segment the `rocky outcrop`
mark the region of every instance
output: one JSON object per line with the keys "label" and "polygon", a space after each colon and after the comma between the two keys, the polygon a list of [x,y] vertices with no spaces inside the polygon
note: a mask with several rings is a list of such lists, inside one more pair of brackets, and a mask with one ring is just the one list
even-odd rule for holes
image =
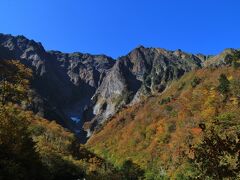
{"label": "rocky outcrop", "polygon": [[11,56],[11,58],[26,60],[26,64],[33,66],[38,74],[42,75],[46,72],[45,62],[47,58],[47,55],[41,43],[37,43],[33,40],[29,40],[23,36],[16,36],[16,37],[9,35],[0,34],[0,46],[6,50]]}
{"label": "rocky outcrop", "polygon": [[145,48],[140,46],[125,56],[119,58],[109,73],[107,74],[102,83],[97,90],[93,98],[93,104],[90,111],[92,111],[94,117],[88,125],[86,129],[92,129],[102,123],[111,116],[115,114],[120,108],[131,103],[138,102],[143,97],[156,93],[162,92],[168,85],[171,81],[179,78],[186,72],[202,67],[206,58],[203,56],[185,53],[180,50],[174,51],[168,51],[164,49],[152,48]]}

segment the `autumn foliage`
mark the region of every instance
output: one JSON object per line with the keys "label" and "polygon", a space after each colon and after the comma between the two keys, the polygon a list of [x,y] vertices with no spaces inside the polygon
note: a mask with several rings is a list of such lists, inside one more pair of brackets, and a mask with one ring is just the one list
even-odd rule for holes
{"label": "autumn foliage", "polygon": [[[198,178],[202,179],[209,178],[218,179],[227,178],[234,179],[239,178],[240,173],[239,166],[239,152],[240,112],[239,108],[240,70],[232,67],[222,67],[220,68],[203,69],[188,73],[179,80],[172,83],[164,93],[159,95],[157,94],[149,98],[134,106],[128,108],[121,111],[106,124],[101,131],[95,133],[88,142],[87,146],[92,149],[95,153],[105,158],[113,163],[117,166],[121,166],[129,157],[144,170],[146,179],[161,179],[165,178],[180,179]],[[222,122],[226,113],[235,117],[226,119]]]}
{"label": "autumn foliage", "polygon": [[115,179],[121,179],[122,174],[118,171],[109,163],[89,151],[84,147],[80,145],[77,138],[72,134],[54,121],[49,121],[34,114],[31,110],[31,91],[30,86],[32,74],[32,71],[17,61],[0,61],[0,99],[0,180],[33,180],[70,179],[78,179],[82,178],[93,179],[102,179],[112,177]]}
{"label": "autumn foliage", "polygon": [[240,69],[235,67],[225,67],[197,70],[186,74],[179,80],[171,83],[167,90],[160,94],[155,94],[133,106],[125,108],[108,121],[91,137],[86,146],[80,145],[77,138],[70,132],[59,125],[54,121],[50,121],[38,116],[31,111],[32,95],[30,85],[33,72],[17,61],[0,61],[0,166],[0,179],[21,179],[25,180],[40,179],[110,179],[218,179],[240,179],[240,119]]}

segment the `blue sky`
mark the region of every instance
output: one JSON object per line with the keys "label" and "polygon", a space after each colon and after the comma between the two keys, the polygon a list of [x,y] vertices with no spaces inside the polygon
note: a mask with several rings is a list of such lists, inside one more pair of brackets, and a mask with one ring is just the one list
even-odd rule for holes
{"label": "blue sky", "polygon": [[115,58],[119,56],[127,53],[138,45],[143,45],[147,47],[161,47],[172,50],[179,49],[194,53],[216,54],[228,47],[240,48],[240,0],[20,0],[0,0],[0,32],[17,35],[24,35],[29,38],[42,42],[46,50],[60,50],[64,52],[73,52],[77,51],[98,54],[106,54]]}

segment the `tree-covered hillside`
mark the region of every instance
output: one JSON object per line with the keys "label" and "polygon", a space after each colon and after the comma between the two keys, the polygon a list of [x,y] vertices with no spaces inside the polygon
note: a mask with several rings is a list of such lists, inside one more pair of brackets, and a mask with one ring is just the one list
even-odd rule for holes
{"label": "tree-covered hillside", "polygon": [[32,105],[32,91],[30,88],[30,84],[32,76],[32,71],[17,61],[1,61],[0,62],[0,135],[0,180],[32,180],[37,179],[41,180],[45,179],[49,180],[54,179],[80,179],[84,178],[91,179],[104,179],[109,177],[117,179],[121,179],[121,173],[103,159],[90,152],[79,144],[78,139],[71,133],[53,121],[49,121],[40,117],[39,117],[29,110]]}
{"label": "tree-covered hillside", "polygon": [[236,179],[240,178],[240,108],[240,69],[235,65],[232,67],[217,67],[206,68],[190,72],[185,75],[179,80],[174,82],[160,95],[155,95],[134,106],[126,108],[118,113],[91,137],[87,144],[95,153],[119,166],[130,160],[138,165],[145,170],[145,179]]}

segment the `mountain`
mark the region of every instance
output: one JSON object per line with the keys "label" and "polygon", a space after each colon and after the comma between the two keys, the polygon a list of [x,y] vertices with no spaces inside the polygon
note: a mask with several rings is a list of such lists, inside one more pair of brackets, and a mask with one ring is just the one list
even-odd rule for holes
{"label": "mountain", "polygon": [[32,83],[32,87],[37,94],[33,100],[35,102],[32,110],[36,113],[48,119],[56,120],[64,126],[74,131],[78,131],[81,127],[83,122],[77,123],[71,120],[73,119],[78,122],[81,118],[83,110],[90,102],[91,97],[93,96],[96,90],[101,83],[108,70],[114,65],[115,61],[111,58],[104,55],[94,55],[78,53],[62,53],[58,51],[53,51],[47,52],[40,43],[28,39],[23,36],[15,36],[0,34],[0,59],[19,59],[24,64],[34,70],[34,79]]}
{"label": "mountain", "polygon": [[153,94],[164,92],[170,85],[172,81],[178,79],[187,72],[209,66],[217,66],[226,63],[237,50],[232,49],[228,49],[219,55],[215,56],[208,56],[200,54],[192,54],[186,53],[180,50],[173,51],[157,48],[146,48],[142,46],[138,47],[125,56],[123,56],[115,60],[110,57],[103,55],[95,55],[79,53],[64,53],[57,51],[46,51],[41,43],[30,40],[23,36],[16,36],[0,34],[0,59],[18,59],[34,71],[34,79],[32,83],[32,88],[35,93],[32,109],[36,114],[51,120],[55,120],[62,125],[73,131],[81,137],[84,143],[86,136],[90,137],[93,131],[99,127],[109,118],[124,107],[132,105]]}
{"label": "mountain", "polygon": [[174,51],[168,51],[163,49],[151,48],[145,48],[141,46],[132,51],[127,55],[119,58],[108,74],[107,74],[102,83],[97,90],[93,98],[93,104],[91,112],[93,111],[94,117],[90,124],[92,129],[97,125],[104,123],[105,120],[115,114],[122,107],[129,104],[133,104],[140,101],[143,98],[155,93],[160,93],[164,91],[172,81],[179,78],[184,74],[195,69],[201,68],[206,57],[199,57],[196,55],[185,53],[180,50]]}
{"label": "mountain", "polygon": [[240,179],[239,151],[240,81],[240,51],[235,49],[226,49],[218,55],[214,56],[187,53],[180,50],[173,51],[157,48],[137,47],[128,54],[115,60],[105,55],[95,55],[79,53],[63,53],[59,51],[46,51],[41,44],[25,37],[0,34],[0,165],[0,179],[101,179],[228,179]]}

